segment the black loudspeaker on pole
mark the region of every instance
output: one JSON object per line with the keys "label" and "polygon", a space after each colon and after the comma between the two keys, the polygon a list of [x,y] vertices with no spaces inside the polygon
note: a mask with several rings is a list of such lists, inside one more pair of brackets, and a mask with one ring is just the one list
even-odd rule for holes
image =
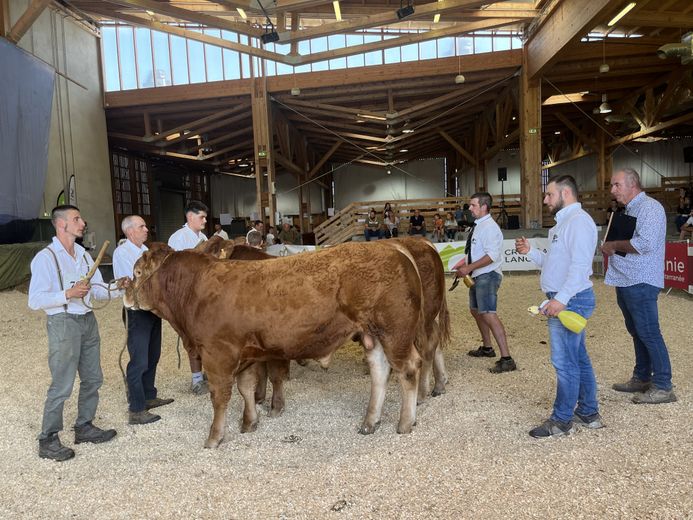
{"label": "black loudspeaker on pole", "polygon": [[688,146],[690,147],[685,147],[683,148],[684,160],[685,163],[693,163],[693,146]]}
{"label": "black loudspeaker on pole", "polygon": [[[502,182],[507,181],[507,168],[505,167],[499,167],[498,170],[498,182]],[[693,158],[692,161],[690,162],[693,162]]]}

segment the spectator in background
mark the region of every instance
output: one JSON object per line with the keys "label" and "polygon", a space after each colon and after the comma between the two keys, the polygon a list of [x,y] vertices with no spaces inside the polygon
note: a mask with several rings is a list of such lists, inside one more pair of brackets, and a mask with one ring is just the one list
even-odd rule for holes
{"label": "spectator in background", "polygon": [[397,238],[398,236],[398,228],[400,220],[399,217],[395,216],[391,210],[390,210],[385,213],[384,223],[386,230],[386,238],[392,238],[390,237]]}
{"label": "spectator in background", "polygon": [[379,239],[383,238],[383,231],[377,217],[375,210],[371,209],[369,213],[368,217],[364,226],[364,235],[366,241],[370,241],[372,237]]}
{"label": "spectator in background", "polygon": [[246,237],[246,241],[247,245],[257,249],[263,249],[263,241],[262,234],[255,230],[251,230]]}
{"label": "spectator in background", "polygon": [[217,223],[214,225],[215,231],[214,235],[220,237],[224,240],[228,240],[229,238],[227,233],[223,229],[220,223]]}
{"label": "spectator in background", "polygon": [[270,225],[268,228],[268,232],[265,238],[265,242],[267,246],[269,246],[274,245],[276,241],[276,237],[275,233],[276,233],[275,227]]}
{"label": "spectator in background", "polygon": [[433,238],[432,236],[434,242],[444,242],[445,238],[445,231],[444,222],[440,215],[436,213],[433,218]]}
{"label": "spectator in background", "polygon": [[455,211],[454,215],[459,229],[462,230],[465,228],[464,215],[463,211],[460,205],[457,205]]}
{"label": "spectator in background", "polygon": [[383,218],[385,218],[387,214],[387,213],[392,211],[391,203],[387,202],[388,203],[385,203],[383,210]]}
{"label": "spectator in background", "polygon": [[410,218],[410,224],[409,235],[420,235],[425,236],[426,234],[425,219],[417,208],[414,213]]}
{"label": "spectator in background", "polygon": [[264,234],[264,224],[263,222],[259,220],[255,220],[252,225],[251,229],[248,232],[246,236],[246,242],[248,242],[248,234],[250,234],[250,232],[255,231],[259,232],[261,236]]}
{"label": "spectator in background", "polygon": [[618,201],[615,200],[611,200],[609,207],[608,209],[607,207],[607,215],[613,213],[617,213],[622,212],[623,208],[619,206]]}
{"label": "spectator in background", "polygon": [[681,226],[679,238],[681,240],[685,240],[687,235],[693,236],[693,209],[689,214],[687,221]]}
{"label": "spectator in background", "polygon": [[446,216],[445,224],[445,230],[446,236],[449,241],[453,241],[456,233],[458,229],[457,221],[453,217],[452,213],[448,212]]}
{"label": "spectator in background", "polygon": [[475,219],[470,209],[469,204],[463,204],[463,226],[462,231],[466,230],[466,228],[471,227],[474,223]]}
{"label": "spectator in background", "polygon": [[[679,205],[677,209],[677,216],[675,220],[676,225],[676,229],[680,232],[682,227],[686,222],[689,218],[692,207],[691,206],[691,201],[690,197],[685,195],[679,198]],[[685,190],[681,189],[684,194]]]}
{"label": "spectator in background", "polygon": [[293,227],[289,223],[285,222],[282,226],[282,229],[279,233],[277,237],[282,244],[289,245],[301,245],[302,241],[299,232]]}

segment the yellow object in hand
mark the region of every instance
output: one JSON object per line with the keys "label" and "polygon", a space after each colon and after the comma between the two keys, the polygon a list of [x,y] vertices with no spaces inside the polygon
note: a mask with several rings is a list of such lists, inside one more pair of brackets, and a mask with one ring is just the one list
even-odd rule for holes
{"label": "yellow object in hand", "polygon": [[[575,334],[580,334],[584,329],[586,327],[587,321],[584,317],[573,311],[563,310],[557,316],[562,325]],[[540,314],[541,309],[548,301],[544,301],[541,306],[530,306],[528,310],[531,314],[536,315]]]}

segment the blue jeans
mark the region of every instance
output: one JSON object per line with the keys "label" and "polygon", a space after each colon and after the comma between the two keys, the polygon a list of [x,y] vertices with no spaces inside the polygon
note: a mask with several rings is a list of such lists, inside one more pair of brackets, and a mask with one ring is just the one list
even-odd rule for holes
{"label": "blue jeans", "polygon": [[[556,371],[557,381],[556,396],[551,419],[563,422],[571,422],[575,411],[583,416],[598,413],[597,386],[592,364],[586,349],[585,338],[585,329],[579,335],[572,332],[563,326],[557,317],[549,317],[548,324],[551,348],[551,361]],[[591,316],[595,307],[595,296],[592,288],[580,292],[570,299],[566,309],[578,313],[587,319]],[[546,293],[550,300],[556,293]]]}
{"label": "blue jeans", "polygon": [[502,275],[495,271],[490,272],[482,274],[474,278],[475,284],[469,290],[469,303],[470,309],[475,310],[480,313],[497,313],[497,295],[502,279]]}
{"label": "blue jeans", "polygon": [[370,241],[372,237],[373,238],[381,239],[383,238],[383,234],[382,230],[378,229],[379,230],[366,229],[364,233],[366,241]]}
{"label": "blue jeans", "polygon": [[627,287],[616,287],[617,302],[624,316],[626,328],[633,338],[636,361],[632,376],[641,381],[651,381],[654,386],[660,389],[667,390],[672,390],[672,376],[669,355],[659,327],[657,300],[660,289],[649,284],[642,283]]}

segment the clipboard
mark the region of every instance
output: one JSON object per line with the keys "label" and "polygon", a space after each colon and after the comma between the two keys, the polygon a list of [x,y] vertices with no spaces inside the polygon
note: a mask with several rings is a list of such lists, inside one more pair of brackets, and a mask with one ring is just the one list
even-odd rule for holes
{"label": "clipboard", "polygon": [[[628,215],[623,212],[612,213],[605,239],[605,242],[613,241],[632,240],[636,227],[637,220],[635,216]],[[615,252],[620,256],[625,257],[627,253],[619,251]]]}

